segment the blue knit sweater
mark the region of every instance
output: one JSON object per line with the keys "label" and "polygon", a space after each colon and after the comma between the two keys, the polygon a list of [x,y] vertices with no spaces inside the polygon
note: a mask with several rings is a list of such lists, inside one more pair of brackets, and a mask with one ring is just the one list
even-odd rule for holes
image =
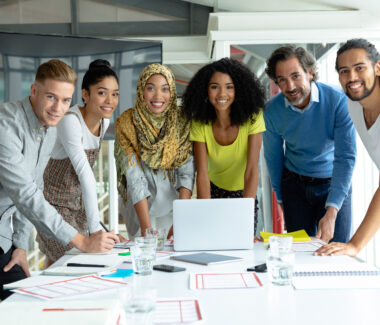
{"label": "blue knit sweater", "polygon": [[266,128],[263,138],[264,146],[264,153],[274,191],[278,201],[282,203],[281,184],[281,179],[284,166],[288,169],[302,175],[321,178],[327,178],[332,177],[329,193],[325,206],[333,206],[339,210],[349,190],[356,156],[356,137],[353,124],[348,113],[346,96],[340,89],[321,83],[316,82],[312,87],[311,99],[308,107],[303,111],[298,110],[288,104],[282,93],[276,95],[267,102],[264,113]]}

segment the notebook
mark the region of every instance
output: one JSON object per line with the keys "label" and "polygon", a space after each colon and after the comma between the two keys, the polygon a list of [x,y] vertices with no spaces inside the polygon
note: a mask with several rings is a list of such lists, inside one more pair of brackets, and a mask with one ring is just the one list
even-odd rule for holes
{"label": "notebook", "polygon": [[351,289],[366,288],[371,289],[376,288],[380,288],[380,270],[373,266],[363,263],[352,263],[348,264],[303,264],[295,265],[293,273],[293,277],[292,281],[293,285],[296,289]]}
{"label": "notebook", "polygon": [[217,264],[229,262],[239,261],[243,258],[224,255],[207,253],[194,253],[196,254],[180,255],[172,256],[171,259],[186,262],[204,265]]}
{"label": "notebook", "polygon": [[232,198],[230,199],[206,199],[174,200],[173,206],[174,251],[216,250],[253,249],[254,225],[254,199],[250,198]]}

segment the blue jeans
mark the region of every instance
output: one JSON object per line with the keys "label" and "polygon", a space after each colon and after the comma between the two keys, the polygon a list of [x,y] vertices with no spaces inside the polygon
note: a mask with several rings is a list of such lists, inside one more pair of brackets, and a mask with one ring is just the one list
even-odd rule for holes
{"label": "blue jeans", "polygon": [[[282,197],[283,201],[285,225],[288,232],[296,231],[301,229],[305,229],[309,236],[315,236],[318,229],[318,224],[321,218],[325,215],[326,211],[325,205],[330,187],[330,180],[323,183],[313,182],[309,182],[299,178],[297,175],[284,168],[282,179]],[[332,241],[341,242],[348,242],[350,238],[352,218],[351,211],[351,198],[352,190],[351,187],[337,215],[334,234]]]}

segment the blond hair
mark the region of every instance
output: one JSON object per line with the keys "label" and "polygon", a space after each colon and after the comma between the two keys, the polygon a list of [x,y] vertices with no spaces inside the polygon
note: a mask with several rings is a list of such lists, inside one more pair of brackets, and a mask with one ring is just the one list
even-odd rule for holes
{"label": "blond hair", "polygon": [[77,79],[77,75],[75,71],[68,65],[62,61],[57,59],[52,59],[40,65],[37,70],[35,80],[39,82],[43,82],[47,79],[54,79],[52,80],[67,82],[75,85]]}

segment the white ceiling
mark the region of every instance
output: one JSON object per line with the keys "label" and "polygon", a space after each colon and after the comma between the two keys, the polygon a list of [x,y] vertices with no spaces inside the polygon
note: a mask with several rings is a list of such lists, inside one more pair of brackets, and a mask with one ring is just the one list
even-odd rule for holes
{"label": "white ceiling", "polygon": [[229,0],[181,0],[188,2],[213,7],[218,10],[240,12],[253,12],[276,11],[302,11],[325,10],[363,10],[378,14],[380,14],[380,7],[379,0],[269,0],[265,1],[255,0],[237,0],[233,1]]}

